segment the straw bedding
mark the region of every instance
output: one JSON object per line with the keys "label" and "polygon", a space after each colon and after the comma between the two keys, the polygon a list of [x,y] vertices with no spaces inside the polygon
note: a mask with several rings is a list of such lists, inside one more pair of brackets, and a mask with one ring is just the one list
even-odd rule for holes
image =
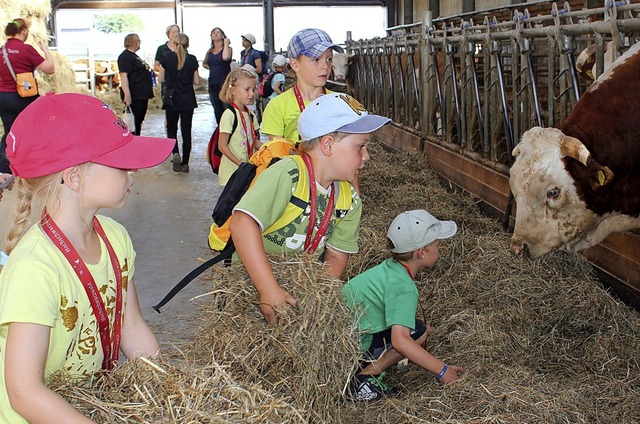
{"label": "straw bedding", "polygon": [[257,307],[258,298],[244,270],[237,266],[214,269],[205,282],[209,288],[200,299],[199,327],[181,349],[165,348],[165,361],[157,361],[166,374],[143,362],[125,364],[111,376],[82,391],[60,381],[57,390],[87,414],[102,422],[155,422],[164,417],[167,422],[348,422],[371,423],[423,422],[444,423],[512,423],[517,422],[640,423],[640,385],[638,355],[640,348],[640,314],[614,299],[595,281],[589,264],[578,255],[556,252],[536,261],[521,260],[508,254],[509,237],[497,222],[481,215],[472,197],[439,185],[436,176],[418,155],[388,154],[375,144],[371,146],[372,158],[361,175],[364,206],[359,253],[351,259],[347,272],[349,277],[380,262],[385,256],[385,231],[392,218],[403,210],[425,208],[439,218],[456,220],[460,229],[456,236],[441,243],[441,258],[434,268],[416,276],[421,298],[417,316],[436,327],[427,344],[430,352],[449,363],[467,367],[464,379],[443,389],[431,374],[411,364],[390,369],[391,380],[400,387],[398,395],[374,404],[355,403],[343,400],[341,393],[358,360],[354,318],[339,300],[340,283],[324,276],[319,265],[304,257],[273,258],[277,280],[297,297],[299,305],[280,314],[278,327],[270,328],[262,319]]}

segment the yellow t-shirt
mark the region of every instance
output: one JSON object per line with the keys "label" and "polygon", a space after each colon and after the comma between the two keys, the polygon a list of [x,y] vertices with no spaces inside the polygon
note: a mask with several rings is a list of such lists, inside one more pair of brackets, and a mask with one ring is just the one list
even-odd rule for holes
{"label": "yellow t-shirt", "polygon": [[[300,141],[297,129],[298,118],[301,113],[299,106],[292,87],[281,94],[270,100],[266,108],[263,113],[261,128],[261,134],[269,135],[279,137],[283,137],[296,143]],[[304,101],[305,108],[311,101]],[[326,89],[327,94],[332,92]]]}
{"label": "yellow t-shirt", "polygon": [[[228,145],[232,153],[239,159],[243,161],[247,161],[251,155],[248,152],[248,141],[249,137],[243,127],[241,118],[234,109],[226,109],[222,115],[220,125],[220,131],[231,135]],[[220,186],[225,186],[231,176],[238,167],[233,162],[223,155],[221,159],[220,166],[218,172],[218,180]],[[256,139],[259,127],[256,116],[250,116],[249,112],[243,111],[245,122],[248,127],[252,122],[256,133]],[[234,116],[234,112],[237,116],[237,124],[236,129],[232,134]],[[257,149],[259,145],[254,145],[254,153]]]}
{"label": "yellow t-shirt", "polygon": [[[84,288],[68,261],[36,223],[27,232],[10,255],[7,263],[0,274],[0,423],[27,423],[11,407],[8,399],[4,376],[5,360],[4,354],[9,323],[16,322],[40,324],[51,328],[48,354],[45,367],[45,381],[54,372],[61,371],[72,377],[88,376],[102,368],[103,354],[97,321]],[[131,240],[125,228],[110,218],[99,216],[100,222],[119,260],[122,273],[123,301],[123,312],[126,304],[129,279],[133,278],[135,254]],[[102,252],[98,264],[86,264],[99,289],[109,317],[112,331],[115,308],[115,277],[106,247],[101,239]]]}

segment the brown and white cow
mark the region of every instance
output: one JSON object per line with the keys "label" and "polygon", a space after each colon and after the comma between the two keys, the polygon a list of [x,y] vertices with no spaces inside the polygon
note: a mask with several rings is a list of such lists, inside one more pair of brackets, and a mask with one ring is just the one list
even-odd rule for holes
{"label": "brown and white cow", "polygon": [[599,243],[612,233],[640,227],[640,43],[633,46],[589,87],[559,129],[535,127],[527,131],[513,153],[516,159],[510,171],[510,186],[517,202],[516,223],[510,249],[513,253],[537,258],[556,248],[576,252]]}

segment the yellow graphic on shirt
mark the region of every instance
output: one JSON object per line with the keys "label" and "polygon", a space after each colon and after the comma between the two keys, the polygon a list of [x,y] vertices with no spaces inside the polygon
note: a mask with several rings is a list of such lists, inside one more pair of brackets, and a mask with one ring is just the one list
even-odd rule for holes
{"label": "yellow graphic on shirt", "polygon": [[69,302],[67,298],[63,295],[61,299],[61,306],[60,311],[64,326],[66,327],[68,331],[72,331],[75,327],[78,320],[78,308],[75,306],[67,307]]}
{"label": "yellow graphic on shirt", "polygon": [[[68,361],[65,370],[75,375],[89,375],[101,367],[101,346],[98,321],[91,306],[85,309],[84,302],[78,303],[78,299],[69,298],[61,295],[60,304],[60,313],[62,321],[66,330],[74,334],[72,342],[67,350],[66,356]],[[98,287],[110,324],[111,331],[113,331],[113,321],[116,303],[116,285],[114,280],[108,279],[104,284]],[[129,269],[127,259],[125,259],[121,269],[122,273],[122,292],[123,298],[128,289],[128,275]]]}
{"label": "yellow graphic on shirt", "polygon": [[78,335],[78,343],[77,348],[81,354],[94,356],[97,352],[97,339],[96,332],[93,327],[96,326],[97,328],[97,322],[93,321],[88,328],[82,328]]}
{"label": "yellow graphic on shirt", "polygon": [[122,272],[122,285],[124,292],[128,292],[128,271],[129,273],[127,258],[125,258],[124,263],[121,270]]}

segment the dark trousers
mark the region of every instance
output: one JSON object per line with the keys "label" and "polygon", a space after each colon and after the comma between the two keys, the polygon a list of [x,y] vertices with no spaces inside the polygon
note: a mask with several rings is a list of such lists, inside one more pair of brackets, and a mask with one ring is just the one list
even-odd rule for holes
{"label": "dark trousers", "polygon": [[216,119],[217,124],[219,125],[222,115],[225,109],[229,107],[228,105],[221,100],[219,96],[221,89],[221,84],[210,84],[209,87],[209,98],[214,110],[214,114]]}
{"label": "dark trousers", "polygon": [[141,135],[141,131],[142,123],[146,115],[148,107],[148,98],[143,100],[132,100],[130,107],[132,112],[134,116],[135,128],[134,135]]}
{"label": "dark trousers", "polygon": [[[4,134],[0,142],[0,173],[11,173],[9,166],[9,161],[6,156],[6,142],[7,136],[15,120],[21,111],[23,110],[39,96],[37,96],[26,98],[19,96],[17,92],[0,92],[0,116],[4,130]],[[35,125],[38,123],[32,123]]]}
{"label": "dark trousers", "polygon": [[194,109],[175,111],[171,109],[166,109],[165,113],[167,124],[167,137],[176,139],[176,143],[173,150],[173,153],[179,153],[179,149],[177,139],[177,133],[178,121],[180,121],[180,126],[182,138],[182,165],[188,165],[192,144],[192,139],[191,134]]}

